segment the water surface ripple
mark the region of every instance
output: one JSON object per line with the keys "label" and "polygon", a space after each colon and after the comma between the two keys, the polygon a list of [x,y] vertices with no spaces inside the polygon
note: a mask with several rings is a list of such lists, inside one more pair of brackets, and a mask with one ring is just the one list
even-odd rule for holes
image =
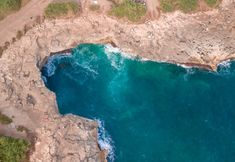
{"label": "water surface ripple", "polygon": [[59,55],[51,57],[42,70],[42,76],[45,82],[46,86],[56,94],[60,113],[65,114],[70,113],[98,120],[100,127],[99,134],[100,146],[109,150],[109,161],[124,162],[235,162],[235,63],[224,63],[219,66],[217,73],[193,68],[184,68],[176,65],[128,58],[121,55],[119,50],[115,50],[107,46],[101,45],[83,44],[73,49],[72,56]]}

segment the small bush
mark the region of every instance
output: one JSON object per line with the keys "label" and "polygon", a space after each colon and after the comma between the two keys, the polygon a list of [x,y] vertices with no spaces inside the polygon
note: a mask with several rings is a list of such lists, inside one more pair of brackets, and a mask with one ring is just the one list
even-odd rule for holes
{"label": "small bush", "polygon": [[218,2],[218,0],[205,0],[208,5],[208,6],[212,7],[216,5]]}
{"label": "small bush", "polygon": [[94,4],[92,5],[89,6],[89,7],[91,11],[96,11],[100,10],[100,5]]}
{"label": "small bush", "polygon": [[[188,13],[186,12],[191,12],[196,10],[198,7],[199,0],[160,0],[162,10],[165,12],[170,12],[176,10],[183,10],[181,11]],[[206,2],[208,6],[213,7],[215,7],[219,2],[219,0],[205,0],[205,2]]]}
{"label": "small bush", "polygon": [[79,9],[79,6],[77,2],[59,2],[57,3],[53,3],[49,4],[47,8],[46,8],[44,13],[47,18],[55,18],[62,17],[68,15],[69,12],[72,12],[74,14],[78,13]]}
{"label": "small bush", "polygon": [[75,14],[79,12],[79,8],[80,8],[78,3],[76,2],[67,2],[68,9],[72,11],[74,15]]}
{"label": "small bush", "polygon": [[170,12],[174,10],[175,6],[174,2],[173,2],[170,0],[161,0],[160,2],[162,10],[165,12]]}
{"label": "small bush", "polygon": [[5,115],[0,112],[0,123],[6,125],[12,123],[12,119]]}
{"label": "small bush", "polygon": [[6,10],[4,11],[9,10],[18,10],[21,6],[21,0],[0,0],[0,9],[2,10]]}
{"label": "small bush", "polygon": [[179,5],[180,5],[180,9],[185,12],[189,12],[195,10],[197,6],[197,0],[180,0]]}
{"label": "small bush", "polygon": [[10,13],[14,11],[16,11],[20,9],[21,5],[21,0],[0,0],[0,20],[2,19]]}
{"label": "small bush", "polygon": [[17,131],[21,132],[25,132],[23,131],[28,132],[29,131],[28,128],[25,127],[20,125],[20,126],[17,127]]}
{"label": "small bush", "polygon": [[146,13],[146,9],[145,5],[138,3],[133,2],[135,1],[130,0],[126,0],[120,4],[114,5],[111,10],[110,13],[110,14],[115,16],[119,18],[121,18],[125,17],[129,20],[135,22],[140,20]]}
{"label": "small bush", "polygon": [[11,137],[0,136],[0,161],[3,162],[16,162],[25,161],[26,159],[26,154],[29,150],[30,146],[30,143],[28,141],[21,139],[15,139]]}

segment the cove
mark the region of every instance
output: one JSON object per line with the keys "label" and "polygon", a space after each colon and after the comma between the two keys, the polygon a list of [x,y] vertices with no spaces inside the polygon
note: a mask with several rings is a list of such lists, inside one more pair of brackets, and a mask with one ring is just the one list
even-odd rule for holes
{"label": "cove", "polygon": [[173,64],[161,63],[150,61],[143,61],[137,58],[129,58],[122,55],[119,50],[110,47],[106,45],[92,44],[82,44],[73,49],[71,55],[55,55],[49,58],[48,62],[42,69],[42,77],[47,87],[56,94],[59,110],[61,114],[65,114],[70,113],[97,120],[100,124],[99,134],[100,136],[100,146],[109,149],[109,161],[124,162],[235,162],[235,62],[221,64],[218,68],[218,72],[212,72],[195,68],[184,68]]}

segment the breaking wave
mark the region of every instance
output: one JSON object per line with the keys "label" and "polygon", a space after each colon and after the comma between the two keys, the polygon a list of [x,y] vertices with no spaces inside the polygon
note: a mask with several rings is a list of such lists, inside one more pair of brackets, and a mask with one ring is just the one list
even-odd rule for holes
{"label": "breaking wave", "polygon": [[[105,46],[101,45],[88,45],[81,45],[74,50],[71,58],[57,55],[50,58],[41,77],[48,79],[46,84],[49,89],[56,93],[56,97],[59,109],[62,114],[72,113],[78,115],[95,119],[99,126],[97,136],[100,149],[106,150],[107,156],[109,162],[136,161],[178,161],[182,162],[195,161],[206,161],[211,162],[211,157],[214,162],[221,162],[225,156],[227,161],[234,161],[233,143],[235,130],[233,126],[234,120],[233,114],[235,103],[233,98],[235,94],[235,88],[234,84],[235,76],[235,63],[225,62],[221,63],[218,67],[218,73],[212,72],[198,68],[190,68],[186,66],[162,63],[152,63],[156,61],[147,60],[142,64],[143,59],[135,57],[130,60],[124,56],[122,51],[109,45]],[[195,157],[195,150],[191,149],[185,150],[188,146],[194,145],[199,156]],[[221,73],[232,71],[224,77]],[[172,139],[173,136],[178,138]],[[213,142],[213,146],[209,145]]]}
{"label": "breaking wave", "polygon": [[45,76],[50,77],[54,75],[58,64],[60,63],[61,59],[68,58],[72,56],[68,54],[60,54],[58,55],[54,55],[49,57],[46,64],[43,67],[42,71],[43,71]]}
{"label": "breaking wave", "polygon": [[104,123],[103,121],[99,119],[95,119],[96,122],[97,120],[98,126],[98,143],[101,149],[102,150],[106,150],[108,153],[108,160],[112,162],[115,160],[115,156],[114,151],[113,143],[112,139],[105,129]]}
{"label": "breaking wave", "polygon": [[219,64],[218,67],[218,74],[222,75],[226,75],[231,73],[231,62],[229,59],[228,61],[224,61]]}
{"label": "breaking wave", "polygon": [[122,53],[122,51],[117,48],[114,47],[108,44],[109,45],[104,46],[105,53],[107,56],[107,57],[111,63],[111,65],[114,69],[119,70],[120,70],[123,64],[125,58],[120,56]]}

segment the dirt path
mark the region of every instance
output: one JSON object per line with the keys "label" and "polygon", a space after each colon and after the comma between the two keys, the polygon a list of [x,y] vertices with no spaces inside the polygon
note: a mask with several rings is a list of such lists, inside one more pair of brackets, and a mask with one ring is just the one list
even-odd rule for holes
{"label": "dirt path", "polygon": [[147,12],[150,18],[153,19],[159,18],[160,14],[160,1],[158,0],[146,0]]}
{"label": "dirt path", "polygon": [[[21,10],[15,13],[10,15],[0,22],[0,46],[5,45],[3,44],[7,41],[11,41],[13,37],[15,37],[18,30],[22,30],[23,29],[25,24],[29,24],[33,23],[35,19],[38,15],[42,15],[43,13],[44,8],[53,0],[31,0],[28,4],[24,6]],[[149,16],[154,19],[159,17],[159,13],[158,9],[160,4],[159,0],[146,0],[148,11]],[[106,0],[93,0],[96,1],[102,6],[102,10],[105,11],[109,9],[111,4]],[[89,8],[87,4],[85,8]],[[86,0],[84,1],[87,2]]]}
{"label": "dirt path", "polygon": [[15,13],[10,15],[0,22],[0,45],[2,45],[7,41],[9,41],[16,35],[17,31],[23,29],[24,25],[27,24],[32,23],[38,15],[42,15],[43,11],[43,9],[53,0],[31,0],[30,2],[19,11]]}

